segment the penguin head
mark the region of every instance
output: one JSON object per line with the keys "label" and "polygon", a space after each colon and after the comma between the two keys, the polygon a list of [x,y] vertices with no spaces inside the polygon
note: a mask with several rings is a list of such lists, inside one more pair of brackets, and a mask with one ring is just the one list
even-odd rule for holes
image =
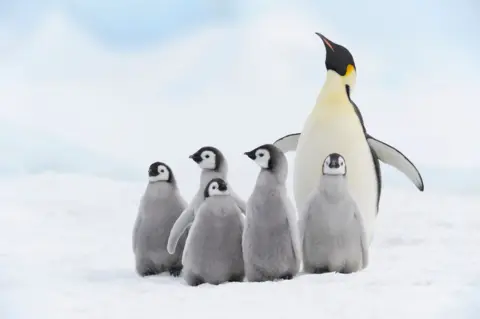
{"label": "penguin head", "polygon": [[347,48],[331,41],[323,35],[317,32],[316,34],[322,39],[326,50],[326,55],[325,64],[327,71],[327,78],[338,82],[349,89],[349,91],[353,90],[356,83],[356,69],[355,62],[352,55]]}
{"label": "penguin head", "polygon": [[199,149],[193,154],[188,157],[190,158],[198,164],[200,168],[210,170],[219,170],[222,165],[224,165],[225,160],[223,155],[217,148],[210,146],[204,146]]}
{"label": "penguin head", "polygon": [[285,156],[281,150],[272,144],[264,144],[250,151],[243,153],[251,159],[263,169],[274,171],[283,168],[286,163],[286,159]]}
{"label": "penguin head", "polygon": [[149,167],[148,174],[150,183],[163,181],[166,182],[172,182],[173,180],[173,174],[169,166],[166,164],[162,162],[153,162]]}
{"label": "penguin head", "polygon": [[273,164],[271,150],[270,145],[266,144],[263,145],[258,147],[250,151],[243,153],[251,159],[262,168],[265,169],[271,169]]}
{"label": "penguin head", "polygon": [[340,154],[336,153],[331,153],[325,158],[322,171],[323,175],[346,175],[346,164],[344,159]]}
{"label": "penguin head", "polygon": [[221,178],[213,178],[207,185],[204,191],[204,197],[207,198],[213,196],[228,195],[230,194],[228,188],[227,183]]}

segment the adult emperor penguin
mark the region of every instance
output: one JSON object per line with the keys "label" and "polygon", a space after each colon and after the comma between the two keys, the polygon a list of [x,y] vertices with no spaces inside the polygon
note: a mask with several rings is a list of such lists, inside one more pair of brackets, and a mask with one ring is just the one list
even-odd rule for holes
{"label": "adult emperor penguin", "polygon": [[[201,169],[200,182],[199,187],[196,193],[186,209],[182,213],[173,227],[169,238],[167,248],[170,253],[173,253],[179,239],[183,233],[193,222],[196,210],[197,210],[204,200],[205,196],[204,195],[205,188],[210,181],[215,178],[220,178],[227,182],[228,168],[228,164],[226,159],[222,152],[218,148],[211,146],[203,146],[196,151],[196,152],[189,156]],[[246,203],[234,191],[230,184],[229,187],[229,192],[243,213],[245,212]]]}
{"label": "adult emperor penguin", "polygon": [[230,194],[227,183],[222,178],[214,178],[207,185],[204,191],[205,199],[198,209],[187,239],[183,256],[184,270],[184,278],[189,285],[196,286],[203,283],[218,284],[229,281],[234,282],[243,281],[244,275],[244,265],[242,249],[243,216],[235,200]]}
{"label": "adult emperor penguin", "polygon": [[137,273],[141,276],[146,276],[158,274],[164,271],[169,271],[172,276],[178,276],[182,269],[182,255],[187,234],[187,232],[179,239],[178,248],[176,254],[168,254],[166,247],[170,232],[175,222],[185,208],[187,204],[179,192],[174,174],[169,166],[162,162],[156,162],[151,164],[148,171],[149,181],[144,194],[141,199],[140,206],[135,223],[133,233],[133,248],[135,256]]}
{"label": "adult emperor penguin", "polygon": [[368,247],[366,241],[363,219],[356,204],[353,200],[348,191],[346,179],[348,168],[344,159],[339,153],[333,153],[328,155],[323,164],[323,171],[318,188],[311,193],[305,205],[304,211],[299,212],[299,229],[301,241],[304,270],[307,273],[318,273],[329,272],[350,273],[358,271],[368,266]]}
{"label": "adult emperor penguin", "polygon": [[297,209],[301,211],[310,193],[315,187],[322,173],[322,164],[327,155],[334,152],[341,153],[349,165],[348,185],[350,193],[358,205],[364,219],[367,235],[367,240],[370,245],[373,238],[375,219],[378,212],[382,184],[379,160],[396,168],[406,175],[417,187],[421,191],[425,190],[422,177],[412,162],[397,149],[375,138],[368,134],[360,111],[350,97],[356,82],[356,67],[352,54],[344,47],[331,41],[321,34],[316,33],[322,40],[326,49],[326,57],[325,64],[327,71],[326,80],[317,99],[315,107],[308,117],[301,133],[289,134],[275,141],[274,145],[280,148],[283,152],[296,151],[294,170],[294,193]]}
{"label": "adult emperor penguin", "polygon": [[245,225],[242,242],[246,275],[247,280],[252,282],[267,281],[282,279],[292,279],[299,271],[301,259],[299,239],[294,207],[287,195],[286,182],[288,170],[288,163],[284,153],[272,144],[264,144],[244,154],[261,167],[253,192],[247,202]]}

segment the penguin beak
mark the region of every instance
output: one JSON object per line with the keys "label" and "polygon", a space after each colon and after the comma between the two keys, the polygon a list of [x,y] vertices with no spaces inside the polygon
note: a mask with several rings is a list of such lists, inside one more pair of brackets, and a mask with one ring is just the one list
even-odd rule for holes
{"label": "penguin beak", "polygon": [[199,154],[195,153],[191,155],[188,157],[197,163],[197,164],[201,162],[202,160],[201,156]]}
{"label": "penguin beak", "polygon": [[330,168],[334,169],[338,169],[340,166],[338,161],[331,161],[329,165]]}
{"label": "penguin beak", "polygon": [[322,40],[325,46],[326,50],[330,50],[335,53],[334,44],[332,44],[330,40],[329,40],[324,36],[320,33],[316,32],[316,33]]}
{"label": "penguin beak", "polygon": [[250,159],[255,160],[255,155],[254,151],[248,151],[250,152],[245,152],[244,155],[248,156]]}

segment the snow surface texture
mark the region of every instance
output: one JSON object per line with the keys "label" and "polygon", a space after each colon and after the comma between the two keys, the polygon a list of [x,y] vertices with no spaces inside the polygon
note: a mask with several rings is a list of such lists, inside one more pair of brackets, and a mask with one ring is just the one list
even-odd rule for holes
{"label": "snow surface texture", "polygon": [[147,278],[139,278],[134,271],[133,253],[131,247],[131,233],[139,200],[146,183],[124,183],[103,179],[70,175],[40,175],[33,177],[0,181],[1,220],[0,317],[4,319],[107,318],[193,318],[298,318],[298,316],[339,319],[346,318],[423,318],[478,318],[480,299],[480,256],[478,248],[480,241],[480,200],[469,197],[443,195],[386,189],[382,198],[376,233],[371,249],[371,262],[367,270],[351,275],[330,274],[318,275],[300,275],[291,281],[260,283],[230,283],[218,286],[204,285],[197,287],[188,287],[181,278],[175,279],[165,275]]}

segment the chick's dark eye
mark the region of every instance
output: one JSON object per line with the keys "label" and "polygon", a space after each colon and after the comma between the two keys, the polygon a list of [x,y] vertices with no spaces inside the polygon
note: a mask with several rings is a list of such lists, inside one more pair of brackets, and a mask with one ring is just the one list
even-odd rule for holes
{"label": "chick's dark eye", "polygon": [[217,187],[215,186],[211,187],[215,190]]}
{"label": "chick's dark eye", "polygon": [[161,169],[160,172],[163,173],[165,172],[164,169]]}
{"label": "chick's dark eye", "polygon": [[259,157],[263,157],[264,155],[265,154],[261,153],[260,152]]}
{"label": "chick's dark eye", "polygon": [[342,162],[339,164],[342,166],[345,164]]}
{"label": "chick's dark eye", "polygon": [[204,158],[208,158],[207,159],[211,156],[208,154],[204,156],[206,157]]}

